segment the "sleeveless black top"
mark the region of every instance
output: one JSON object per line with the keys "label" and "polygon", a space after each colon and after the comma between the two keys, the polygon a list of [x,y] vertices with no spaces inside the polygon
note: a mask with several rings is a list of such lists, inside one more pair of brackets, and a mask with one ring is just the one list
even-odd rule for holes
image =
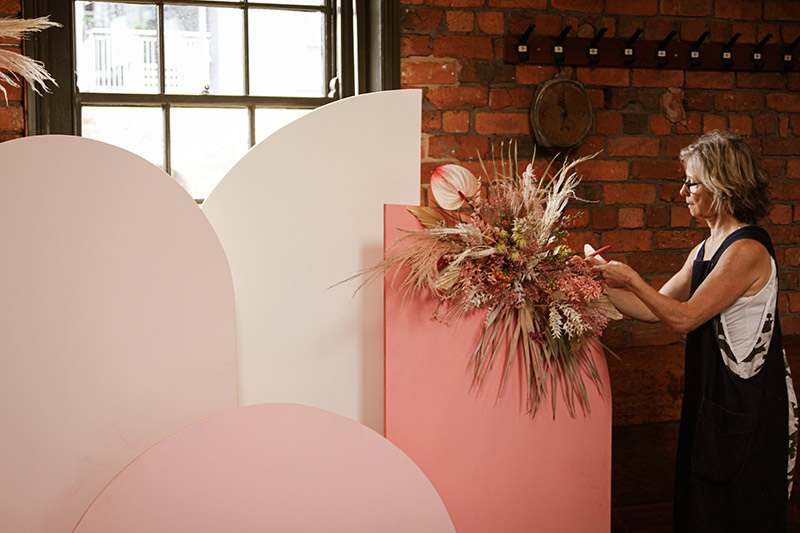
{"label": "sleeveless black top", "polygon": [[[787,519],[788,403],[783,361],[782,339],[776,303],[775,328],[763,367],[756,375],[745,380],[729,370],[723,361],[711,319],[687,335],[686,346],[684,390],[677,455],[675,482],[674,527],[675,532],[786,532]],[[693,266],[691,289],[692,295],[712,270],[725,250],[740,238],[759,241],[775,259],[775,253],[768,234],[760,227],[746,226],[729,235],[710,260],[705,261],[702,246]]]}

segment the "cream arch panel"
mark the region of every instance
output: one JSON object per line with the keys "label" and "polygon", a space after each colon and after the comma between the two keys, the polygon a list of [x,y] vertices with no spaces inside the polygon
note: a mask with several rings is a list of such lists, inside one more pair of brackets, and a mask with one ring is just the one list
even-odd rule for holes
{"label": "cream arch panel", "polygon": [[236,405],[236,367],[233,289],[227,261],[215,233],[192,199],[168,175],[136,155],[106,144],[78,137],[40,136],[0,143],[0,251],[0,428],[0,529],[7,531],[46,532],[71,530],[92,500],[118,471],[155,443],[193,422]]}
{"label": "cream arch panel", "polygon": [[364,94],[327,105],[293,122],[260,143],[230,170],[202,207],[217,232],[229,258],[236,293],[237,337],[239,360],[239,398],[242,405],[265,402],[295,402],[322,408],[356,419],[382,432],[383,396],[382,285],[377,281],[352,298],[356,282],[329,288],[360,269],[375,263],[382,257],[382,211],[384,203],[419,203],[421,93],[418,89]]}

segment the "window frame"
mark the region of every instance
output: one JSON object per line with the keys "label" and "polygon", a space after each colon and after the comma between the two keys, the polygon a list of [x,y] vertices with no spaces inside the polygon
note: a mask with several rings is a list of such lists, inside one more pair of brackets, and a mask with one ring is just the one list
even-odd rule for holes
{"label": "window frame", "polygon": [[[245,107],[249,109],[251,147],[255,138],[255,107],[273,107],[277,108],[294,107],[311,109],[339,99],[361,93],[399,88],[399,0],[333,0],[326,13],[330,30],[328,77],[338,79],[337,96],[316,98],[296,97],[202,95],[89,93],[79,94],[76,85],[73,0],[23,0],[23,17],[28,18],[50,15],[52,21],[60,23],[61,27],[48,29],[25,43],[25,54],[44,63],[58,84],[51,93],[40,96],[27,87],[27,135],[56,134],[80,135],[80,110],[81,105],[166,106],[165,111],[171,106],[208,107]],[[241,0],[237,2],[203,2],[209,7],[260,7],[269,2]],[[199,5],[193,0],[152,0],[163,14],[163,2],[178,5]],[[165,112],[166,166],[169,170],[169,113]],[[141,0],[129,0],[129,3],[149,3]],[[279,6],[296,9],[304,6]],[[162,15],[158,24],[163,25]]]}

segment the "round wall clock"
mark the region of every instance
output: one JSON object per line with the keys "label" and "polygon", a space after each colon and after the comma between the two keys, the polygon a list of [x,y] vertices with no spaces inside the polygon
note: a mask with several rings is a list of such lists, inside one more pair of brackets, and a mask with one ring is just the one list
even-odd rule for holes
{"label": "round wall clock", "polygon": [[557,77],[542,83],[538,87],[532,102],[530,113],[532,127],[538,144],[547,147],[569,148],[578,145],[588,133],[592,123],[593,113],[591,103],[587,93],[582,84],[576,81],[561,77]]}

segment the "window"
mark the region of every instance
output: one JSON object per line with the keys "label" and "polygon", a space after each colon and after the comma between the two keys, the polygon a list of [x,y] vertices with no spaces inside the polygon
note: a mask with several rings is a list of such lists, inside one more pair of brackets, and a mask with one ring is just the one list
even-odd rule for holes
{"label": "window", "polygon": [[351,94],[397,87],[396,2],[357,0],[273,0],[269,2],[241,0],[139,0],[89,1],[25,0],[26,17],[47,15],[64,26],[39,35],[28,55],[43,60],[60,85],[52,95],[30,98],[29,121],[31,133],[62,133],[77,134],[115,144],[140,155],[166,171],[195,198],[204,199],[228,169],[254,144],[289,122],[319,106]]}

